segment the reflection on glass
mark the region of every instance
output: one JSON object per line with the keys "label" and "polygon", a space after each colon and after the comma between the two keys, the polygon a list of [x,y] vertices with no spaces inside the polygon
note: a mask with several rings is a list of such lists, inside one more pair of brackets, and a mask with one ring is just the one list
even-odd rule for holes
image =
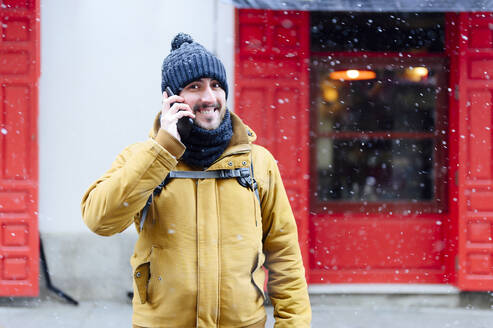
{"label": "reflection on glass", "polygon": [[350,201],[407,200],[431,200],[433,196],[433,140],[396,139],[392,140],[370,139],[340,139],[320,138],[317,142],[318,196],[321,201],[343,200]]}
{"label": "reflection on glass", "polygon": [[370,80],[359,80],[355,81],[333,80],[325,76],[321,83],[321,97],[318,108],[318,132],[343,131],[391,131],[408,132],[413,131],[432,132],[435,126],[434,117],[437,91],[432,71],[426,74],[426,78],[420,78],[421,81],[416,82],[416,75],[412,75],[413,70],[406,68],[393,70],[382,68],[376,70],[377,78]]}
{"label": "reflection on glass", "polygon": [[445,36],[444,30],[445,22],[445,13],[370,13],[318,12],[314,11],[310,14],[311,36],[311,50],[315,52],[338,51],[403,51],[410,52],[415,51],[444,52]]}
{"label": "reflection on glass", "polygon": [[[315,77],[313,134],[314,138],[317,182],[316,193],[319,202],[339,201],[346,202],[429,202],[437,199],[437,179],[435,167],[437,163],[437,147],[441,147],[441,136],[436,132],[439,125],[438,96],[442,94],[439,76],[440,66],[417,62],[415,66],[382,61],[378,63],[368,64],[359,59],[348,59],[335,65],[329,65],[333,58],[323,62],[315,63],[313,73]],[[373,78],[359,80],[337,77],[331,73],[337,71],[343,72],[354,69],[364,69],[375,73]]]}

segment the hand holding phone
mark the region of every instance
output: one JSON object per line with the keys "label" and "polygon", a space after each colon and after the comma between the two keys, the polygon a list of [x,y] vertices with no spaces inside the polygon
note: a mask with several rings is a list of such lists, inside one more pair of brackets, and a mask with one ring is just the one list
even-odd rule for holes
{"label": "hand holding phone", "polygon": [[[177,125],[177,129],[181,139],[187,139],[191,132],[192,127],[193,123],[193,119],[189,117],[183,117],[178,120]],[[168,97],[175,95],[174,94],[169,86],[168,85],[165,89],[166,92]],[[170,103],[170,107],[173,106],[173,102],[171,105]]]}

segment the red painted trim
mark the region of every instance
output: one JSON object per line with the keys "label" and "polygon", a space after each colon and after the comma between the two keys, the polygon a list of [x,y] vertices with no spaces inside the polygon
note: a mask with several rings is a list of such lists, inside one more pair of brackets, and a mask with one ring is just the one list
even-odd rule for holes
{"label": "red painted trim", "polygon": [[[449,151],[448,180],[448,188],[449,220],[448,224],[444,226],[445,237],[446,243],[444,263],[447,277],[449,282],[453,284],[457,284],[457,276],[458,228],[458,179],[455,178],[458,176],[458,167],[459,163],[458,154],[459,141],[458,124],[459,105],[455,97],[454,92],[449,92],[449,107],[448,111],[449,121],[448,137]],[[446,47],[445,51],[450,63],[449,84],[449,89],[454,90],[459,81],[459,72],[458,53],[456,47],[459,40],[458,26],[459,22],[459,14],[451,13],[446,13],[445,40]]]}
{"label": "red painted trim", "polygon": [[[12,39],[0,41],[0,50],[11,54],[10,60],[21,69],[17,72],[15,67],[0,76],[0,96],[7,97],[5,90],[9,89],[15,93],[20,87],[26,90],[25,97],[16,95],[14,106],[19,106],[16,110],[22,114],[22,119],[6,114],[13,112],[10,108],[6,109],[4,104],[0,104],[0,114],[5,116],[0,118],[0,122],[4,123],[14,133],[14,127],[22,126],[22,130],[17,130],[19,137],[9,140],[11,144],[18,142],[19,149],[22,149],[22,158],[17,162],[10,163],[14,170],[26,169],[23,173],[14,175],[5,173],[8,154],[5,146],[9,136],[0,136],[3,141],[0,157],[3,161],[0,165],[0,191],[5,202],[10,204],[10,209],[0,209],[0,265],[0,296],[39,296],[39,244],[38,221],[38,184],[39,180],[38,161],[38,84],[40,73],[40,0],[19,0],[8,2],[13,7],[1,6],[0,11],[1,20],[8,28],[12,28]],[[25,27],[25,32],[19,32],[22,27],[19,22],[28,22]],[[9,27],[10,21],[14,23]]]}
{"label": "red painted trim", "polygon": [[[458,175],[458,193],[459,197],[458,206],[458,228],[459,232],[458,237],[458,279],[457,283],[459,288],[467,290],[474,286],[468,286],[468,280],[464,277],[467,276],[465,259],[467,255],[465,247],[467,240],[467,229],[464,222],[467,216],[466,212],[467,208],[466,202],[462,201],[466,188],[467,174],[466,170],[462,169],[460,164],[459,163]],[[458,25],[458,33],[456,36],[458,40],[456,47],[456,51],[458,51],[458,74],[459,72],[457,87],[463,90],[466,88],[467,74],[466,70],[467,64],[464,51],[467,47],[466,41],[459,36],[463,33],[467,33],[467,14],[459,14]],[[458,162],[463,163],[467,163],[467,147],[466,143],[460,141],[460,137],[465,131],[464,123],[467,118],[466,105],[467,96],[459,94],[457,111],[458,117],[458,132],[459,136],[458,143]]]}
{"label": "red painted trim", "polygon": [[442,53],[422,53],[400,52],[371,52],[359,51],[357,52],[311,52],[311,57],[325,57],[329,56],[338,57],[352,57],[371,58],[375,57],[380,58],[410,58],[408,59],[417,58],[446,58],[446,55]]}
{"label": "red painted trim", "polygon": [[[334,213],[330,215],[320,214],[310,216],[312,235],[318,235],[320,239],[327,238],[335,242],[331,243],[314,239],[311,247],[314,251],[311,260],[311,283],[450,283],[447,269],[442,265],[448,256],[446,246],[443,242],[444,235],[442,227],[448,224],[448,215],[424,214],[405,216],[398,214],[384,216],[377,214],[361,214]],[[343,259],[337,258],[343,255],[336,250],[347,247],[354,249],[361,248],[360,252],[366,250],[365,256],[359,256],[359,261],[355,261],[349,254]],[[371,244],[381,243],[385,240],[390,241],[388,249],[371,249]],[[400,239],[416,244],[411,246],[403,242],[401,250],[391,245],[395,242],[400,243]],[[321,252],[326,252],[326,258],[315,257]],[[427,242],[430,236],[434,237],[434,243]],[[429,229],[441,231],[438,235]],[[421,240],[426,240],[425,246],[420,244]],[[395,234],[401,233],[400,238],[396,238]],[[348,231],[347,227],[354,227]],[[341,234],[338,239],[333,238]],[[389,230],[385,227],[394,227]],[[328,231],[328,236],[323,233]],[[340,232],[337,228],[343,228]],[[413,266],[408,265],[415,262]],[[330,230],[325,230],[330,226]]]}
{"label": "red painted trim", "polygon": [[335,131],[337,132],[323,133],[318,133],[317,136],[320,137],[333,137],[334,139],[357,138],[367,138],[390,139],[420,139],[431,138],[435,137],[438,133],[414,132],[357,132]]}
{"label": "red painted trim", "polygon": [[[458,224],[458,253],[457,262],[458,266],[457,285],[461,290],[480,291],[493,290],[493,247],[491,243],[493,222],[492,209],[493,186],[491,176],[491,147],[486,151],[475,138],[475,131],[482,133],[486,119],[488,129],[491,125],[491,107],[492,85],[487,76],[478,76],[473,72],[473,67],[487,73],[491,65],[492,52],[490,24],[493,24],[491,13],[462,13],[457,16],[455,33],[456,42],[451,52],[454,60],[457,64],[457,72],[453,76],[457,86],[453,91],[457,98],[454,103],[457,109],[457,130],[454,134],[458,157],[457,164],[458,188],[457,192],[458,206],[457,216]],[[485,168],[471,167],[473,161],[485,161]],[[482,143],[492,144],[489,135]],[[477,114],[483,115],[481,121],[477,121]],[[478,40],[477,35],[483,36]],[[478,66],[479,61],[482,65]],[[484,117],[485,113],[489,116]]]}
{"label": "red painted trim", "polygon": [[444,278],[443,272],[441,271],[427,269],[417,270],[408,270],[406,271],[401,268],[397,268],[392,270],[375,270],[371,272],[363,270],[339,270],[335,271],[319,270],[312,269],[312,272],[310,278],[310,283],[316,284],[325,283],[337,284],[338,283],[392,283],[437,284],[449,283]]}
{"label": "red painted trim", "polygon": [[278,162],[283,181],[291,203],[298,227],[298,237],[307,275],[309,268],[308,263],[309,243],[308,198],[308,180],[298,178],[307,176],[309,167],[309,88],[309,16],[308,12],[235,9],[235,110],[246,123],[251,125],[258,137],[257,142],[271,151]]}

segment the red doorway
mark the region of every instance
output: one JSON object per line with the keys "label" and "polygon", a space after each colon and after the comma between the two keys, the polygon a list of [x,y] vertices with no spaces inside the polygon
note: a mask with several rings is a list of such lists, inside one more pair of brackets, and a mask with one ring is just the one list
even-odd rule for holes
{"label": "red doorway", "polygon": [[[493,288],[493,274],[492,221],[489,204],[493,203],[491,171],[491,136],[488,129],[491,125],[491,103],[490,66],[493,35],[488,28],[493,22],[491,13],[468,13],[443,15],[444,44],[441,53],[396,51],[335,53],[334,64],[328,71],[345,70],[345,60],[349,58],[351,63],[370,62],[369,57],[377,56],[382,63],[397,58],[397,69],[407,70],[419,65],[435,71],[435,88],[433,129],[410,131],[364,131],[314,132],[313,125],[321,122],[314,112],[316,92],[309,84],[314,78],[313,62],[317,55],[310,47],[313,42],[313,28],[310,24],[313,13],[288,11],[238,10],[236,30],[236,110],[260,137],[258,141],[269,148],[278,159],[298,223],[302,250],[309,283],[427,283],[454,284],[464,290],[487,290]],[[415,171],[424,171],[427,178],[411,174],[405,175],[396,191],[407,196],[402,199],[384,200],[358,198],[356,202],[344,195],[335,200],[326,195],[320,200],[315,153],[317,138],[346,139],[346,149],[356,140],[380,139],[379,147],[385,149],[385,144],[398,140],[421,153],[407,158],[431,158],[427,167],[414,166]],[[417,198],[410,194],[410,184],[423,185]],[[338,158],[348,157],[349,151],[340,146],[336,149]],[[351,187],[358,184],[358,179],[349,177]],[[376,61],[370,69],[379,69]],[[470,108],[477,112],[472,119]],[[325,184],[325,191],[330,190],[330,184]]]}
{"label": "red doorway", "polygon": [[[409,53],[312,53],[311,164],[311,194],[310,239],[311,243],[310,278],[312,283],[384,283],[443,283],[446,275],[444,260],[447,246],[443,227],[449,224],[447,201],[447,85],[446,62],[443,55],[417,55]],[[360,74],[353,77],[340,74]]]}

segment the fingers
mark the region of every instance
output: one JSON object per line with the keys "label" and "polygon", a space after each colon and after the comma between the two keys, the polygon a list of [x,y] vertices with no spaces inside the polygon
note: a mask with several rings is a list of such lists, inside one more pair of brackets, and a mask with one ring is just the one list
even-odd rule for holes
{"label": "fingers", "polygon": [[179,133],[177,130],[177,124],[178,120],[184,117],[188,117],[194,119],[195,116],[192,110],[188,104],[184,103],[185,99],[182,97],[175,95],[168,97],[167,93],[163,91],[162,107],[160,120],[161,128],[167,131],[181,141]]}
{"label": "fingers", "polygon": [[188,111],[192,113],[193,113],[189,105],[184,103],[173,103],[172,105],[167,112],[167,113],[171,114],[175,114],[181,111]]}
{"label": "fingers", "polygon": [[184,102],[184,98],[177,95],[175,95],[168,97],[167,93],[164,90],[163,94],[162,103],[162,111],[165,112],[170,109],[172,103],[182,103]]}
{"label": "fingers", "polygon": [[182,110],[178,112],[177,112],[175,116],[177,120],[181,119],[182,117],[186,117],[195,118],[195,115],[190,111]]}
{"label": "fingers", "polygon": [[192,118],[196,118],[192,110],[189,105],[183,102],[184,98],[174,95],[170,97],[166,97],[166,93],[164,91],[163,96],[163,107],[161,113],[161,120],[162,124],[167,126],[175,124],[181,118],[186,116]]}

